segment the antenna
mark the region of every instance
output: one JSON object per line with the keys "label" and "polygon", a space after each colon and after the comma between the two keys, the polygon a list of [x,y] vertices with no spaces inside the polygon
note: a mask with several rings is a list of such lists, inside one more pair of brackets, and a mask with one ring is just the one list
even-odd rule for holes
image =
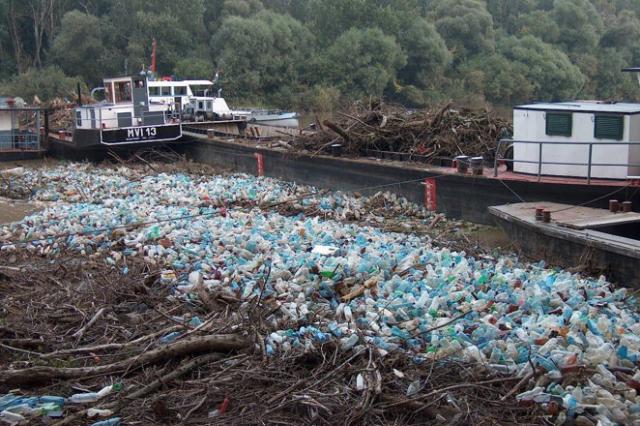
{"label": "antenna", "polygon": [[157,71],[156,57],[156,53],[157,43],[155,38],[153,38],[152,45],[152,51],[151,62],[150,71],[155,74]]}

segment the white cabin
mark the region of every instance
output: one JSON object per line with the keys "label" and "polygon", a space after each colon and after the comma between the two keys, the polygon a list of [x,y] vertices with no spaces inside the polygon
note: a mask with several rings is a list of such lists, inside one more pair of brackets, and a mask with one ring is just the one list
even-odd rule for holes
{"label": "white cabin", "polygon": [[157,81],[149,81],[149,99],[151,103],[161,104],[173,109],[177,106],[178,110],[182,110],[188,106],[192,98],[197,97],[211,99],[215,98],[215,93],[213,87],[213,82],[209,80],[190,80],[168,81],[161,80]]}
{"label": "white cabin", "polygon": [[[598,178],[621,179],[640,175],[640,104],[626,103],[609,103],[593,101],[578,101],[574,102],[529,104],[515,107],[513,112],[514,172],[557,176],[588,177]],[[550,163],[574,163],[572,164],[548,164]],[[607,164],[598,166],[593,164]]]}
{"label": "white cabin", "polygon": [[84,105],[75,109],[75,127],[79,129],[106,129],[123,128],[144,125],[156,125],[165,123],[165,114],[167,107],[163,105],[149,103],[146,77],[142,76],[126,77],[110,78],[103,80],[105,100],[96,104]]}

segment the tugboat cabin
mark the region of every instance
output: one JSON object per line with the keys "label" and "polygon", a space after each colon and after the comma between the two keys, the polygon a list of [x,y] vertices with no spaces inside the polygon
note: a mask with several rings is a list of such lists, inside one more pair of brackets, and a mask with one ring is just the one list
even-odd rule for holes
{"label": "tugboat cabin", "polygon": [[107,145],[117,145],[162,142],[177,140],[182,136],[180,123],[172,118],[164,105],[150,105],[147,80],[145,76],[134,76],[104,79],[105,100],[97,104],[83,105],[75,109],[75,126],[73,140],[74,145],[79,148],[95,147]]}

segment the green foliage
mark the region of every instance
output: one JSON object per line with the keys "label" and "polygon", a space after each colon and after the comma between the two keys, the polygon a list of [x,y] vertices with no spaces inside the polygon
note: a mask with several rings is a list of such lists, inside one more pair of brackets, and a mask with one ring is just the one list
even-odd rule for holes
{"label": "green foliage", "polygon": [[430,16],[435,23],[438,31],[446,41],[447,45],[454,53],[457,60],[468,56],[476,55],[488,50],[492,50],[495,44],[493,22],[491,14],[487,11],[485,2],[478,0],[434,0]]}
{"label": "green foliage", "polygon": [[99,19],[95,16],[75,10],[64,14],[61,25],[61,30],[54,40],[50,54],[53,61],[68,75],[76,74],[82,76],[85,81],[95,83],[99,80],[100,69],[99,60],[103,54],[103,46]]}
{"label": "green foliage", "polygon": [[384,90],[393,80],[398,70],[406,64],[406,57],[393,37],[385,35],[380,29],[351,29],[339,37],[326,53],[326,62],[324,70],[329,81],[343,93],[347,93],[355,97],[374,96],[381,96]]}
{"label": "green foliage", "polygon": [[[476,104],[487,102],[509,105],[525,101],[592,97],[638,99],[640,92],[633,76],[618,72],[622,67],[640,65],[640,0],[209,0],[69,0],[50,2],[38,0],[0,0],[0,80],[3,88],[26,93],[33,92],[32,76],[41,85],[42,75],[51,74],[56,82],[65,81],[67,75],[78,75],[92,87],[104,77],[137,72],[150,65],[152,40],[157,39],[158,74],[176,74],[185,78],[211,78],[215,70],[221,73],[220,85],[230,103],[246,102],[285,107],[327,109],[361,96],[382,95],[414,107],[447,100]],[[41,98],[65,91],[42,86]]]}
{"label": "green foliage", "polygon": [[603,24],[601,19],[594,7],[588,0],[555,0],[554,7],[551,13],[555,21],[561,29],[558,37],[557,42],[564,46],[567,51],[572,52],[584,52],[593,49],[598,43]]}
{"label": "green foliage", "polygon": [[299,77],[301,69],[310,53],[313,42],[312,35],[301,23],[289,16],[276,14],[269,11],[264,11],[248,18],[233,16],[226,19],[211,40],[210,45],[218,66],[222,72],[223,87],[234,96],[247,99],[252,96],[279,99],[281,104],[285,99],[291,102],[300,88]]}
{"label": "green foliage", "polygon": [[520,102],[534,100],[544,101],[572,99],[578,94],[585,81],[584,76],[576,65],[572,64],[568,56],[559,50],[535,37],[528,35],[521,38],[510,36],[500,39],[495,54],[487,57],[479,58],[472,69],[482,70],[485,80],[476,90],[484,88],[486,96],[489,100],[500,103]]}
{"label": "green foliage", "polygon": [[412,22],[405,32],[401,34],[399,41],[403,49],[407,56],[407,61],[406,66],[401,69],[398,76],[404,81],[410,84],[425,88],[430,86],[439,80],[446,67],[451,62],[451,56],[446,46],[444,41],[433,24],[422,18],[418,18]]}
{"label": "green foliage", "polygon": [[[55,66],[50,66],[40,70],[32,69],[16,76],[0,85],[0,95],[7,96],[16,96],[21,97],[30,103],[36,96],[44,101],[58,97],[65,98],[73,98],[76,94],[77,83],[81,81],[80,77],[67,77],[62,70]],[[83,90],[86,94],[86,86],[83,85]]]}
{"label": "green foliage", "polygon": [[212,78],[215,73],[214,64],[210,61],[192,57],[179,60],[175,65],[174,72],[178,79],[197,79]]}

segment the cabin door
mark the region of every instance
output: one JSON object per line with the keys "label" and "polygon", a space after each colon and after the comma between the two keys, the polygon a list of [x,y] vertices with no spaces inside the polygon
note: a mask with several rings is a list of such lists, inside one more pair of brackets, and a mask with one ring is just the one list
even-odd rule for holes
{"label": "cabin door", "polygon": [[97,128],[96,123],[96,115],[95,110],[96,109],[92,108],[90,110],[91,128],[93,129]]}
{"label": "cabin door", "polygon": [[134,118],[142,118],[145,112],[149,111],[149,105],[148,94],[147,89],[146,78],[142,77],[134,77],[133,82],[132,96],[134,111]]}
{"label": "cabin door", "polygon": [[182,112],[182,97],[180,96],[175,96],[174,98],[175,114],[179,116],[181,116]]}

